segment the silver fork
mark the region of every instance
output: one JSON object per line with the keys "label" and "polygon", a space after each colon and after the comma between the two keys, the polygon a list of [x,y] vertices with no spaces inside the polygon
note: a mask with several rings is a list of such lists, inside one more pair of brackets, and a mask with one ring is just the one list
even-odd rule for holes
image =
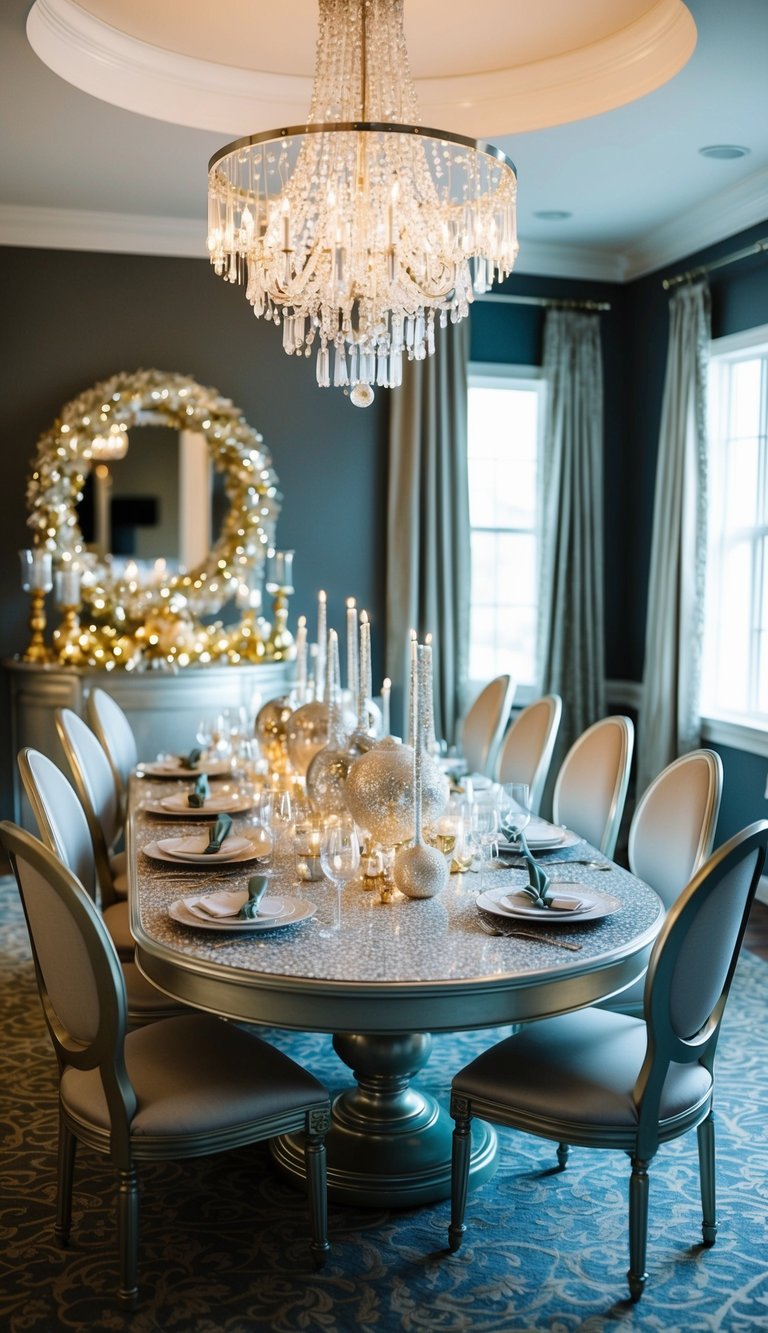
{"label": "silver fork", "polygon": [[[539,863],[545,870],[548,866],[557,865],[577,865],[603,871],[609,871],[613,868],[610,862],[579,858],[572,858],[550,859],[541,859]],[[504,867],[509,868],[526,868],[526,863],[518,859],[509,859],[504,861]]]}
{"label": "silver fork", "polygon": [[487,934],[498,937],[510,937],[527,939],[571,951],[580,951],[583,946],[579,943],[558,939],[535,932],[522,929],[512,926],[492,924],[483,918],[478,916],[479,927]]}

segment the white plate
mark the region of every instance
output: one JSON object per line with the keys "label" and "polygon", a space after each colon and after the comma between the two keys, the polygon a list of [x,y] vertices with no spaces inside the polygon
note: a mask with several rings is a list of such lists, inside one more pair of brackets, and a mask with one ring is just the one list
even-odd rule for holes
{"label": "white plate", "polygon": [[[249,895],[247,889],[229,891],[225,890],[183,899],[186,909],[202,922],[237,920],[239,912]],[[263,896],[259,906],[258,920],[264,925],[267,921],[275,921],[291,913],[293,899]],[[206,902],[221,909],[219,912],[206,910]]]}
{"label": "white plate", "polygon": [[[168,909],[169,916],[178,923],[203,930],[235,932],[262,931],[280,928],[305,920],[313,916],[316,911],[316,905],[310,901],[298,898],[284,897],[281,902],[289,908],[280,918],[246,920],[204,918],[196,914],[189,908],[185,899],[180,899],[171,904]],[[248,896],[243,890],[243,901]]]}
{"label": "white plate", "polygon": [[185,791],[153,801],[147,801],[143,807],[151,813],[189,816],[193,818],[205,818],[212,814],[244,812],[252,807],[253,800],[238,793],[216,794],[209,796],[202,807],[191,806],[187,803],[189,793]]}
{"label": "white plate", "polygon": [[[540,832],[538,828],[528,837],[528,830],[523,831],[528,847],[531,852],[563,849],[575,846],[582,841],[581,837],[570,829],[562,829],[557,826],[548,824],[543,820],[536,823],[543,826]],[[502,840],[498,843],[500,852],[514,853],[518,851],[517,844]],[[547,829],[551,830],[550,834],[545,833]]]}
{"label": "white plate", "polygon": [[150,842],[143,848],[144,854],[154,860],[173,865],[197,865],[206,866],[244,862],[264,857],[267,853],[256,845],[249,839],[237,839],[238,843],[245,844],[233,855],[227,845],[233,841],[229,838],[225,843],[222,851],[215,853],[180,856],[164,850],[160,843],[172,842],[177,840],[170,839]]}
{"label": "white plate", "polygon": [[481,894],[477,899],[477,906],[490,913],[509,919],[520,919],[543,922],[549,925],[558,925],[576,921],[581,922],[601,919],[618,911],[622,906],[621,900],[612,895],[585,886],[583,894],[572,882],[559,883],[552,881],[548,889],[559,896],[571,895],[589,900],[590,905],[581,910],[567,911],[536,907],[532,902],[527,904],[523,901],[517,906],[509,889],[494,889]]}
{"label": "white plate", "polygon": [[230,760],[203,760],[194,768],[185,767],[177,758],[143,763],[138,765],[140,771],[147,777],[176,779],[180,778],[193,779],[203,774],[212,777],[231,775],[232,769]]}

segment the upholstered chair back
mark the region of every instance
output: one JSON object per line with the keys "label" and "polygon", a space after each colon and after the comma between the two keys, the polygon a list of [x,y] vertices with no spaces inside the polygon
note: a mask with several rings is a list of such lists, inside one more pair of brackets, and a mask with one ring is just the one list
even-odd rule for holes
{"label": "upholstered chair back", "polygon": [[553,818],[555,823],[563,824],[575,831],[607,856],[613,856],[624,808],[634,741],[634,728],[630,719],[620,715],[613,715],[600,720],[587,729],[574,743],[566,755],[559,770],[553,793]]}
{"label": "upholstered chair back", "polygon": [[99,885],[106,900],[114,896],[113,872],[110,863],[110,855],[121,828],[120,813],[114,779],[108,758],[99,740],[84,720],[71,709],[61,708],[56,710],[56,725],[75,786],[87,818],[94,850]]}
{"label": "upholstered chair back", "polygon": [[124,804],[128,778],[138,761],[137,745],[131,725],[121,706],[103,689],[96,687],[90,691],[86,705],[86,712],[89,724],[100,742],[106,754],[112,770],[120,807]]}
{"label": "upholstered chair back", "polygon": [[463,720],[461,732],[461,746],[467,769],[471,773],[477,773],[489,776],[493,773],[499,744],[506,728],[514,696],[515,686],[508,674],[499,676],[488,683],[470,706]]}
{"label": "upholstered chair back", "polygon": [[637,805],[629,831],[628,855],[630,870],[657,892],[668,909],[712,849],[721,797],[723,770],[719,754],[707,749],[700,749],[678,758],[665,768],[648,787]]}
{"label": "upholstered chair back", "polygon": [[51,759],[40,752],[28,747],[21,751],[18,758],[19,770],[42,840],[73,873],[93,900],[97,886],[94,851],[87,819],[79,798],[70,781]]}
{"label": "upholstered chair back", "polygon": [[496,767],[496,780],[501,783],[526,783],[529,788],[529,803],[532,811],[538,814],[562,715],[562,699],[557,693],[542,697],[523,708],[510,726],[500,746]]}

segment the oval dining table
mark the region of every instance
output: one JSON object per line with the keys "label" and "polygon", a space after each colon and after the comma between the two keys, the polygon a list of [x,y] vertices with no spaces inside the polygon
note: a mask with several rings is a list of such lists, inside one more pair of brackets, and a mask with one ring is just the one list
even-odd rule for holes
{"label": "oval dining table", "polygon": [[[369,1206],[410,1206],[449,1196],[452,1119],[435,1098],[412,1082],[429,1058],[433,1034],[520,1024],[586,1006],[621,990],[644,972],[663,917],[662,902],[648,886],[612,862],[609,874],[573,861],[550,869],[552,877],[618,899],[619,909],[595,921],[531,925],[529,937],[486,934],[477,905],[478,874],[451,875],[446,890],[432,899],[382,898],[353,880],[342,892],[340,929],[333,930],[336,890],[325,881],[297,883],[292,856],[276,857],[268,892],[301,898],[315,906],[315,914],[293,925],[240,933],[181,924],[168,913],[179,899],[221,888],[244,889],[260,865],[255,861],[213,866],[154,860],[143,849],[158,839],[201,831],[201,822],[163,816],[159,802],[173,788],[138,775],[130,780],[126,839],[131,923],[139,969],[162,991],[185,1004],[230,1019],[273,1028],[333,1034],[334,1051],[354,1073],[354,1082],[333,1095],[332,1126],[327,1140],[329,1198]],[[495,1171],[497,1146],[494,1128],[474,1122],[470,1184],[479,1185]],[[302,1136],[284,1136],[271,1144],[276,1163],[295,1180],[303,1179]],[[526,871],[508,867],[486,871],[485,889],[526,883]],[[581,842],[561,856],[605,861],[594,849]],[[247,818],[235,815],[232,833],[248,832]]]}

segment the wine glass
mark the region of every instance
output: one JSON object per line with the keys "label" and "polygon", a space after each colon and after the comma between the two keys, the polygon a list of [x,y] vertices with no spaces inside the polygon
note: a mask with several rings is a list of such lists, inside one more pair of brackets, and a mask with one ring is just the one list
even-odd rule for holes
{"label": "wine glass", "polygon": [[289,849],[292,856],[295,816],[290,792],[280,788],[269,788],[262,792],[259,803],[259,816],[261,824],[266,828],[272,839],[273,855],[276,860],[287,855]]}
{"label": "wine glass", "polygon": [[473,840],[478,850],[480,859],[480,875],[479,892],[483,893],[485,886],[485,870],[490,850],[497,841],[500,827],[499,809],[494,794],[476,796],[471,807],[471,827]]}
{"label": "wine glass", "polygon": [[531,818],[529,790],[528,783],[504,783],[501,788],[500,801],[500,809],[503,831],[509,836],[510,840],[521,848],[521,842],[524,831],[530,822]]}
{"label": "wine glass", "polygon": [[360,846],[356,828],[352,817],[338,816],[328,821],[323,830],[320,849],[320,863],[326,877],[336,888],[335,920],[331,931],[321,933],[330,933],[339,931],[341,922],[341,892],[345,884],[355,876],[360,866]]}

